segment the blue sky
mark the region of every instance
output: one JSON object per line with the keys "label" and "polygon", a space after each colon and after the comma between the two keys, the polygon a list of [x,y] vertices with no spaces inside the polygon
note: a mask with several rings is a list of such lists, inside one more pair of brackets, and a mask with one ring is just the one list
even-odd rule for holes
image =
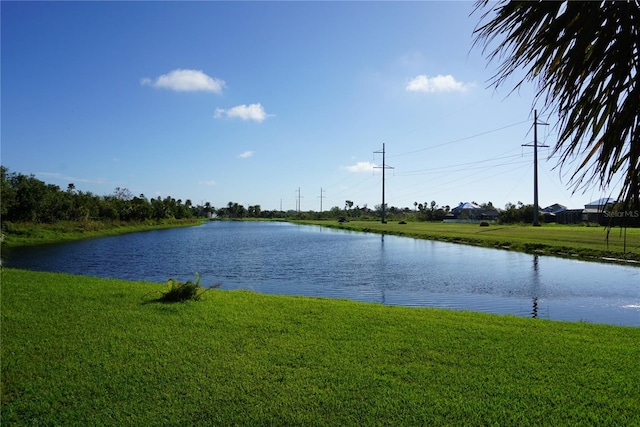
{"label": "blue sky", "polygon": [[[230,201],[270,209],[296,209],[299,188],[301,210],[319,210],[344,205],[347,198],[359,206],[381,204],[382,176],[382,143],[386,152],[386,200],[389,206],[412,207],[415,201],[454,206],[463,201],[490,202],[501,208],[508,202],[533,203],[533,149],[521,146],[533,142],[533,83],[509,94],[515,78],[498,91],[487,86],[498,64],[488,64],[479,48],[473,48],[473,31],[480,17],[469,2],[2,2],[1,7],[2,64],[1,71],[1,163],[13,172],[32,174],[45,182],[106,196],[119,186],[151,198],[168,196],[221,207]],[[540,206],[559,203],[576,208],[608,194],[595,187],[573,194],[568,184],[571,167],[559,171],[548,147],[539,151]],[[539,144],[555,145],[554,117],[540,117],[550,125],[539,127]]]}

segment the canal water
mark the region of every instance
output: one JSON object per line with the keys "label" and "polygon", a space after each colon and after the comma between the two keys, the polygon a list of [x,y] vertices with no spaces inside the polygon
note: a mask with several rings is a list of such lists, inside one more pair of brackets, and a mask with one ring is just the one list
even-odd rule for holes
{"label": "canal water", "polygon": [[276,222],[225,222],[208,222],[198,227],[160,230],[39,247],[17,248],[3,254],[3,265],[8,267],[134,280],[165,282],[169,278],[192,281],[198,271],[204,284],[222,283],[221,289],[248,289],[263,293],[338,298],[392,305],[419,307],[434,307],[560,320],[635,326],[640,326],[640,268],[533,255],[457,244]]}

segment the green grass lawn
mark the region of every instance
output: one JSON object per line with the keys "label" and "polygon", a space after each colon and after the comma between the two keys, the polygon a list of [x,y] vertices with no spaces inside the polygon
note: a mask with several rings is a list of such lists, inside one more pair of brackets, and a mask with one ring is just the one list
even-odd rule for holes
{"label": "green grass lawn", "polygon": [[394,307],[340,300],[262,295],[245,291],[210,290],[197,302],[170,304],[152,302],[167,285],[1,269],[1,333],[2,425],[108,425],[119,426],[250,425],[353,425],[505,425],[532,426],[585,425],[640,426],[640,328],[561,322],[446,310]]}
{"label": "green grass lawn", "polygon": [[199,219],[184,219],[178,220],[167,219],[160,221],[149,221],[137,223],[124,222],[80,221],[62,221],[50,224],[40,223],[2,223],[2,245],[12,247],[66,242],[90,238],[102,237],[150,230],[193,226],[202,224],[203,220]]}
{"label": "green grass lawn", "polygon": [[481,227],[477,224],[432,222],[409,222],[403,225],[396,222],[382,223],[378,221],[352,221],[340,224],[335,221],[306,221],[294,221],[298,223],[319,225],[357,231],[365,231],[460,243],[550,255],[577,257],[594,260],[599,260],[604,257],[630,261],[640,261],[640,228],[629,228],[625,231],[619,228],[613,228],[607,235],[607,227],[594,227],[547,224],[540,227],[534,227],[530,225],[507,225],[493,224],[488,227]]}

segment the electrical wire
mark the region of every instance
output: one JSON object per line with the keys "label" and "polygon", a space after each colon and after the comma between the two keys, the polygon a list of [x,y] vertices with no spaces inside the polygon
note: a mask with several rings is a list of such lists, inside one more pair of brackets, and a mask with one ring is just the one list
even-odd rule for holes
{"label": "electrical wire", "polygon": [[[479,182],[517,170],[521,170],[523,164],[531,164],[529,159],[534,153],[509,154],[518,149],[522,151],[522,147],[518,147],[491,158],[475,161],[403,172],[394,172],[394,176],[402,178],[406,177],[426,175],[449,175],[461,172],[474,171],[471,175],[458,176],[452,180],[450,176],[446,177],[446,185],[438,185],[444,188],[440,192],[446,191]],[[526,123],[531,120],[522,121],[454,140],[415,150],[393,155],[387,155],[388,158],[395,158],[413,154],[468,140],[496,132]],[[347,194],[351,198],[355,195],[372,189],[380,185],[381,180],[371,184],[362,186],[370,180],[375,175],[373,174],[368,177],[333,194],[327,201],[338,198],[342,194]],[[497,168],[501,168],[514,165],[515,167],[489,176],[479,177],[477,170],[490,170],[494,172]],[[353,172],[331,185],[323,188],[330,189],[352,178],[357,172]],[[424,189],[425,182],[417,182],[413,185],[403,186],[404,190],[419,186]],[[397,195],[402,198],[424,191],[422,189],[413,192]],[[463,183],[452,187],[452,183],[464,181]],[[546,133],[544,142],[550,137],[551,133]],[[521,161],[513,161],[519,157],[528,159]],[[555,155],[549,155],[546,160],[559,156]],[[505,159],[506,162],[494,163]],[[473,181],[467,181],[472,177]],[[522,176],[517,182],[521,182]],[[431,181],[430,186],[435,184]]]}
{"label": "electrical wire", "polygon": [[498,128],[487,131],[482,132],[477,134],[466,137],[461,138],[447,142],[431,146],[420,149],[398,154],[392,155],[387,156],[393,158],[404,156],[424,151],[429,150],[448,145],[464,141],[478,137],[519,125],[525,123],[529,122],[529,120],[519,122],[515,123]]}
{"label": "electrical wire", "polygon": [[481,166],[476,166],[482,163],[499,160],[524,157],[520,155],[511,155],[509,156],[498,157],[474,162],[470,162],[458,164],[419,170],[397,173],[396,176],[411,176],[428,174],[457,172],[459,171],[479,169],[492,168],[498,166],[512,164],[512,162],[508,162],[497,164],[493,164]]}

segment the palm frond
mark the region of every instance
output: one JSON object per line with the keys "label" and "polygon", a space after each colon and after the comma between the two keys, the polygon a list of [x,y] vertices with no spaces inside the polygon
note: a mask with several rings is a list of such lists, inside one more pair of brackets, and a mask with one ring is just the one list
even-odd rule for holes
{"label": "palm frond", "polygon": [[[537,82],[536,101],[543,101],[542,113],[557,113],[559,137],[552,154],[559,154],[559,168],[567,167],[578,159],[579,163],[571,177],[570,183],[575,189],[596,182],[605,189],[619,172],[623,177],[619,200],[627,205],[639,207],[640,147],[640,8],[638,1],[579,2],[575,1],[553,2],[510,1],[499,3],[483,13],[480,24],[476,27],[474,46],[480,46],[490,62],[500,61],[497,71],[490,80],[490,84],[496,87],[503,85],[518,70],[524,70],[526,75],[514,84],[514,91],[527,81]],[[489,2],[483,0],[476,3],[476,11],[484,9]]]}

